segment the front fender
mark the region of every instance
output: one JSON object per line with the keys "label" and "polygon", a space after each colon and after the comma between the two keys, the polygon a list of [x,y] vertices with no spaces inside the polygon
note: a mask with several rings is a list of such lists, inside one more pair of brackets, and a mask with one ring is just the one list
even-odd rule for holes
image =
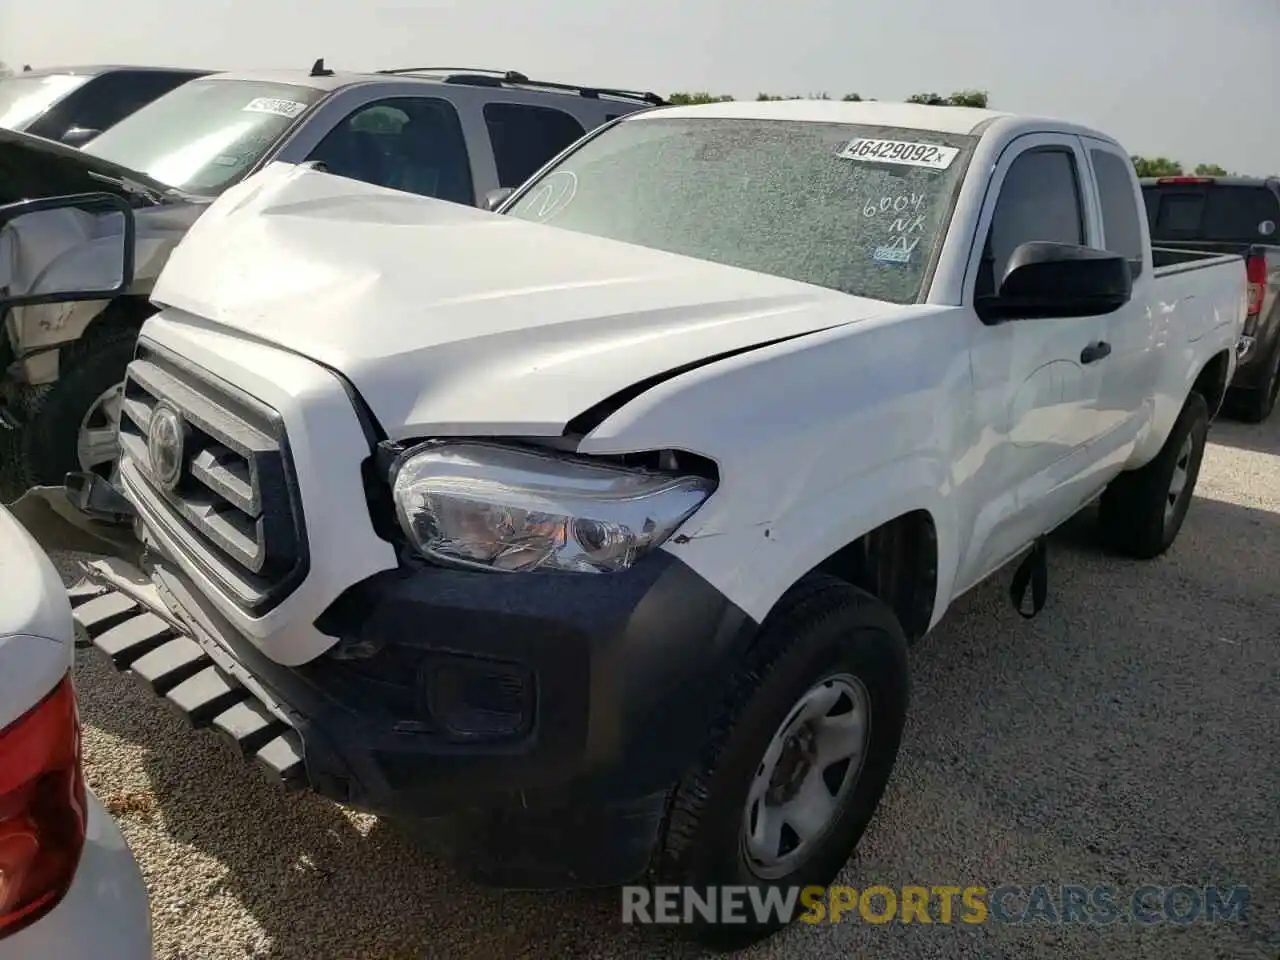
{"label": "front fender", "polygon": [[864,321],[772,345],[686,372],[649,389],[599,424],[577,447],[583,454],[610,454],[667,449],[691,451],[714,461],[720,474],[717,491],[666,546],[755,618],[762,618],[791,584],[837,550],[888,521],[917,509],[933,517],[939,544],[935,621],[954,585],[959,545],[951,465],[971,420],[971,377],[966,325],[947,316],[947,308],[912,307],[891,318]]}
{"label": "front fender", "polygon": [[956,526],[951,503],[940,494],[946,478],[937,462],[923,456],[898,461],[855,478],[857,495],[850,497],[850,487],[843,484],[823,491],[811,491],[781,515],[714,532],[684,534],[668,542],[663,548],[681,559],[755,619],[761,622],[785,591],[806,574],[843,547],[888,522],[917,510],[927,511],[936,526],[938,554],[937,583],[930,629],[940,618],[946,606],[938,600],[951,594],[958,560]]}

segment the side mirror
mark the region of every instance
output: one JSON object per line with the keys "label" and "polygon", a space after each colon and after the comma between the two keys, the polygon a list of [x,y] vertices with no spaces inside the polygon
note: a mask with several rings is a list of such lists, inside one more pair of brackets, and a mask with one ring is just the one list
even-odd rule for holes
{"label": "side mirror", "polygon": [[60,142],[68,146],[79,147],[87,143],[102,132],[96,129],[77,127],[71,127],[60,137]]}
{"label": "side mirror", "polygon": [[[108,193],[88,193],[25,201],[0,206],[0,315],[12,307],[46,303],[113,299],[133,283],[136,229],[133,211],[125,199]],[[49,246],[53,248],[63,251],[52,258],[34,262],[27,251]],[[24,244],[24,237],[32,237],[30,246]]]}
{"label": "side mirror", "polygon": [[980,317],[987,323],[1009,320],[1086,317],[1109,314],[1128,303],[1132,296],[1132,277],[1129,263],[1122,255],[1079,245],[1035,241],[1025,243],[1016,248],[1011,256],[997,294],[978,298],[975,307]]}
{"label": "side mirror", "polygon": [[502,187],[490,191],[486,194],[484,208],[490,212],[494,211],[514,192],[513,188],[507,187]]}

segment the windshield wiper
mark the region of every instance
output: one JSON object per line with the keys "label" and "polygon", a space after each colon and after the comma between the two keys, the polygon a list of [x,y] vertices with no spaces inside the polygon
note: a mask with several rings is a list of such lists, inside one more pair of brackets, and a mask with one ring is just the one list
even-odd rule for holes
{"label": "windshield wiper", "polygon": [[101,182],[113,185],[133,195],[142,197],[156,204],[160,204],[171,201],[179,196],[178,191],[170,189],[163,191],[154,188],[127,177],[114,177],[94,171],[88,171],[88,176]]}

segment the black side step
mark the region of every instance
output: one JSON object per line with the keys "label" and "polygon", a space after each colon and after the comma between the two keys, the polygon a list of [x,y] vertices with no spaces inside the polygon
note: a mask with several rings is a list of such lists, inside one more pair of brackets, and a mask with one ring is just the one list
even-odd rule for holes
{"label": "black side step", "polygon": [[128,669],[138,659],[177,635],[167,622],[150,613],[140,613],[93,638],[93,645],[108,655],[116,668],[120,670]]}
{"label": "black side step", "polygon": [[86,646],[104,632],[126,621],[139,610],[139,605],[126,595],[116,592],[106,592],[89,597],[81,596],[83,602],[73,608],[77,630],[76,646]]}
{"label": "black side step", "polygon": [[307,786],[302,742],[296,732],[272,713],[240,682],[217,666],[195,641],[178,633],[170,624],[121,593],[109,589],[73,600],[77,630],[84,632],[117,670],[130,673],[195,728],[212,728],[230,742],[241,757],[263,770],[270,780],[289,790]]}

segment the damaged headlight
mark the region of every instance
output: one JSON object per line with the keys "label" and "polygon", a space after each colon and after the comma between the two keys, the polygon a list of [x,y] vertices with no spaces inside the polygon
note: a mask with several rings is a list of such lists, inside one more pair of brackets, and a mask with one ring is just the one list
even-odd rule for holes
{"label": "damaged headlight", "polygon": [[668,539],[714,490],[714,483],[706,478],[622,467],[484,443],[431,443],[404,453],[393,473],[393,495],[400,524],[414,547],[426,557],[457,565],[503,571],[555,570],[577,572],[613,572],[623,570]]}

